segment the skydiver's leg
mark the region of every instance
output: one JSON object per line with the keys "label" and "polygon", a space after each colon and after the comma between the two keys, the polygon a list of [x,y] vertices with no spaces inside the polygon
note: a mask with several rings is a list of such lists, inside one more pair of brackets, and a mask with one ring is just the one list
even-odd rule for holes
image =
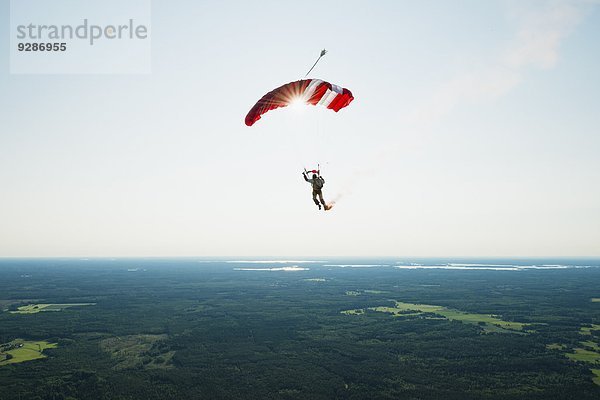
{"label": "skydiver's leg", "polygon": [[322,191],[319,191],[318,194],[320,201],[323,206],[327,205],[326,204],[323,197]]}
{"label": "skydiver's leg", "polygon": [[321,209],[321,205],[320,205],[318,200],[317,199],[317,193],[318,195],[317,191],[313,190],[312,195],[313,200],[315,204],[320,208],[318,209]]}

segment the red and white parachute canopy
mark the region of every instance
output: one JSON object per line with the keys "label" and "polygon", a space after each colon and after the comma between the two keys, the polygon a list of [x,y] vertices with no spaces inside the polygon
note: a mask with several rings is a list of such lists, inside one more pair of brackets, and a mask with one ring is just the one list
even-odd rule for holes
{"label": "red and white parachute canopy", "polygon": [[308,79],[292,82],[284,85],[266,94],[254,105],[245,118],[245,122],[247,126],[251,126],[267,112],[274,109],[287,106],[293,102],[302,102],[306,104],[321,105],[333,110],[337,112],[341,109],[349,105],[354,98],[350,90],[318,79]]}

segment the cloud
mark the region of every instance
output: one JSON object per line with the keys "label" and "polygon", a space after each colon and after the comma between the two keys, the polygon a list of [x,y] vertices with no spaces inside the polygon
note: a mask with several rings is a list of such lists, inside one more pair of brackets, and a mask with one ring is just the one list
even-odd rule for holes
{"label": "cloud", "polygon": [[560,47],[565,39],[581,21],[591,7],[600,4],[600,0],[556,1],[550,0],[533,2],[519,2],[509,3],[510,16],[514,22],[516,27],[512,36],[505,45],[501,46],[489,62],[483,62],[441,84],[422,102],[417,102],[412,110],[399,117],[399,121],[406,129],[406,134],[395,136],[385,147],[365,158],[361,164],[361,169],[354,171],[350,179],[342,185],[342,189],[332,198],[335,203],[343,197],[351,194],[360,181],[375,174],[392,160],[397,160],[398,146],[405,150],[407,146],[406,137],[409,131],[413,135],[426,130],[434,123],[448,115],[456,108],[462,105],[492,100],[507,94],[521,83],[530,69],[548,69],[555,66],[560,57]]}
{"label": "cloud", "polygon": [[500,51],[498,56],[485,66],[468,71],[440,85],[430,98],[408,114],[405,121],[414,127],[434,121],[448,114],[460,103],[492,99],[504,95],[520,83],[528,69],[535,68],[547,69],[554,67],[559,58],[560,46],[563,41],[582,19],[591,4],[597,4],[597,2],[583,1],[547,1],[543,2],[535,2],[535,9],[524,9],[518,4],[512,14],[517,23],[516,33],[504,49]]}
{"label": "cloud", "polygon": [[507,66],[517,69],[530,66],[542,68],[552,68],[558,59],[560,44],[564,39],[580,21],[587,6],[586,2],[578,1],[566,2],[548,2],[544,8],[528,12],[522,17],[521,26],[511,47],[507,52],[503,61]]}

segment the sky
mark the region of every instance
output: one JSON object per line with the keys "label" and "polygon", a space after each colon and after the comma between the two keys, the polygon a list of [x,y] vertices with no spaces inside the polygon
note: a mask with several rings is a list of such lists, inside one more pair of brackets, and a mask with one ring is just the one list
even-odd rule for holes
{"label": "sky", "polygon": [[[138,74],[10,74],[10,1],[0,0],[0,257],[251,256],[600,256],[600,3],[593,1],[330,1],[153,1],[151,11],[151,72]],[[263,94],[285,83],[303,78],[323,47],[329,51],[310,75],[351,89],[355,102],[338,113],[314,107],[273,110],[250,128],[244,125],[245,114]],[[311,198],[311,188],[301,177],[302,168],[314,168],[319,162],[325,180],[324,198],[338,200],[333,210],[319,213]]]}

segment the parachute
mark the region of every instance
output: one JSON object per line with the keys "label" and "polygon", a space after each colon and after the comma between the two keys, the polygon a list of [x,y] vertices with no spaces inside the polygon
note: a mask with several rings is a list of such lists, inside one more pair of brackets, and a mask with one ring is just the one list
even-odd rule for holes
{"label": "parachute", "polygon": [[306,79],[288,83],[266,94],[254,105],[245,118],[245,122],[247,126],[251,126],[260,119],[262,115],[270,111],[281,107],[285,107],[294,102],[301,102],[307,104],[324,106],[337,112],[350,104],[354,98],[351,91],[345,88],[317,79]]}

